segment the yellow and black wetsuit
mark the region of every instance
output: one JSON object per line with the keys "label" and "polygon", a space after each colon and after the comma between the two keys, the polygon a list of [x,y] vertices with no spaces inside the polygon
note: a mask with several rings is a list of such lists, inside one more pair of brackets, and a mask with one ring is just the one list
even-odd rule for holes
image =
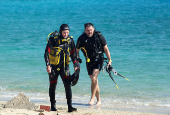
{"label": "yellow and black wetsuit", "polygon": [[49,79],[50,83],[49,90],[50,101],[53,102],[55,101],[55,91],[57,83],[58,78],[59,74],[62,79],[65,89],[66,96],[67,100],[68,108],[72,107],[72,98],[71,83],[70,78],[69,61],[70,63],[69,57],[71,57],[71,59],[74,64],[78,62],[76,62],[76,57],[75,44],[72,36],[69,36],[65,39],[58,35],[57,35],[49,38],[45,51],[44,58],[45,58],[46,66],[50,65],[51,67],[51,72],[49,75]]}

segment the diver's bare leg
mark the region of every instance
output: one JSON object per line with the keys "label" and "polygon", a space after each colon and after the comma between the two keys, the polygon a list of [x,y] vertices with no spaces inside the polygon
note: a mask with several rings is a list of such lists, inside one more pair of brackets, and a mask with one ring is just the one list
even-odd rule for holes
{"label": "diver's bare leg", "polygon": [[98,78],[97,80],[97,84],[96,95],[97,101],[96,105],[101,105],[100,95],[100,91],[98,83]]}
{"label": "diver's bare leg", "polygon": [[[99,90],[97,77],[99,73],[99,70],[98,69],[94,69],[92,75],[90,75],[91,81],[91,98],[89,104],[92,105],[94,104],[94,100],[95,96],[96,95],[98,103],[100,101]],[[96,93],[97,91],[97,95]]]}

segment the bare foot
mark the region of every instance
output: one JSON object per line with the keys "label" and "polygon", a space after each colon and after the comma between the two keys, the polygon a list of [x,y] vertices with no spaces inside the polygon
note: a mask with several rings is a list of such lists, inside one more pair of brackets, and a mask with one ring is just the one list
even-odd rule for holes
{"label": "bare foot", "polygon": [[92,105],[94,104],[94,100],[89,100],[91,101],[87,104]]}
{"label": "bare foot", "polygon": [[102,104],[101,101],[99,101],[95,104],[97,105],[101,105]]}

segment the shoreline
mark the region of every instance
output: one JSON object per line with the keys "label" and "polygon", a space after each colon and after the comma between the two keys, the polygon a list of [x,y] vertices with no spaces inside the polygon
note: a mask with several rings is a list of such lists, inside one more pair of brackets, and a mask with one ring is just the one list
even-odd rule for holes
{"label": "shoreline", "polygon": [[[164,114],[165,115],[170,114],[170,112],[169,108],[158,106],[153,106],[155,105],[150,106],[142,105],[130,104],[119,102],[110,103],[106,100],[103,99],[102,101],[102,105],[96,106],[98,105],[92,105],[92,106],[87,104],[88,102],[88,100],[84,101],[81,100],[81,98],[73,98],[73,103],[72,101],[73,107],[76,107],[77,109],[82,111],[82,109],[88,109],[86,110],[87,112],[90,108],[91,112],[92,110],[97,111],[99,110],[104,111],[120,111],[124,112],[141,113],[141,114],[148,113],[155,115],[161,114],[160,115]],[[41,99],[43,98],[30,98],[33,96],[29,95],[30,102],[35,104],[38,105],[46,105],[50,106],[50,102],[48,97]],[[10,95],[9,93],[9,97],[11,98],[4,97],[0,98],[0,107],[1,107],[0,111],[0,115],[1,115],[2,110],[6,108],[2,108],[2,105],[6,103],[16,96],[17,95]],[[56,100],[57,108],[63,107],[67,110],[66,98],[59,98],[57,99]],[[26,95],[28,96],[27,92]],[[66,112],[68,111],[64,111]]]}
{"label": "shoreline", "polygon": [[[49,111],[51,112],[49,112],[44,110],[43,112],[36,110],[38,111],[32,110],[23,109],[9,108],[3,108],[3,106],[8,102],[6,101],[0,101],[0,115],[6,115],[10,114],[15,115],[19,114],[22,115],[40,115],[38,114],[43,113],[45,115],[57,115],[55,114],[62,115],[104,115],[102,114],[111,115],[168,115],[166,114],[153,113],[147,112],[142,112],[136,109],[137,110],[130,110],[120,109],[106,108],[94,105],[92,106],[88,106],[88,104],[79,104],[73,103],[73,107],[76,107],[78,110],[76,112],[68,113],[67,110],[67,105],[64,103],[57,103],[56,107],[58,111],[56,112]],[[43,105],[46,106],[50,106],[50,103],[38,102],[34,103],[37,106]],[[30,102],[32,103],[34,102]]]}
{"label": "shoreline", "polygon": [[[111,106],[106,103],[105,104],[103,100],[102,102],[103,102],[102,104],[98,106],[94,104],[95,105],[89,105],[87,100],[87,104],[86,102],[82,102],[78,99],[77,101],[77,99],[73,99],[72,105],[74,106],[72,107],[75,107],[79,109],[79,108],[82,109],[92,109],[96,110],[99,109],[103,110],[120,111],[137,112],[142,113],[146,113],[157,114],[155,115],[160,114],[160,115],[165,114],[167,115],[168,114],[170,115],[170,111],[169,108],[154,106],[149,106],[133,105],[134,106],[130,105],[125,105],[125,103],[116,103]],[[43,101],[38,100],[40,101],[36,100],[32,101],[34,100],[30,101],[33,103],[40,104],[45,104],[50,106],[50,102],[49,100]],[[62,100],[56,100],[56,104],[59,106],[63,106],[67,107],[66,100],[66,99]]]}

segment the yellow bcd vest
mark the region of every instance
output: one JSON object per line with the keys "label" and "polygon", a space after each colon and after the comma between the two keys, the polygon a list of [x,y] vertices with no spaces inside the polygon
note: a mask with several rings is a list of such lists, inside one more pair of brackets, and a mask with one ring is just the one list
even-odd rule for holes
{"label": "yellow bcd vest", "polygon": [[[64,68],[66,63],[67,66],[68,65],[70,64],[70,59],[69,46],[66,53],[61,47],[53,47],[50,49],[49,58],[50,64],[57,65],[60,63],[61,59],[61,53],[63,55],[64,53]],[[68,39],[62,39],[62,41],[60,41],[60,39],[58,39],[59,41],[58,42],[60,45],[61,43],[62,42],[68,42],[69,45],[69,43],[70,38],[66,38]]]}

